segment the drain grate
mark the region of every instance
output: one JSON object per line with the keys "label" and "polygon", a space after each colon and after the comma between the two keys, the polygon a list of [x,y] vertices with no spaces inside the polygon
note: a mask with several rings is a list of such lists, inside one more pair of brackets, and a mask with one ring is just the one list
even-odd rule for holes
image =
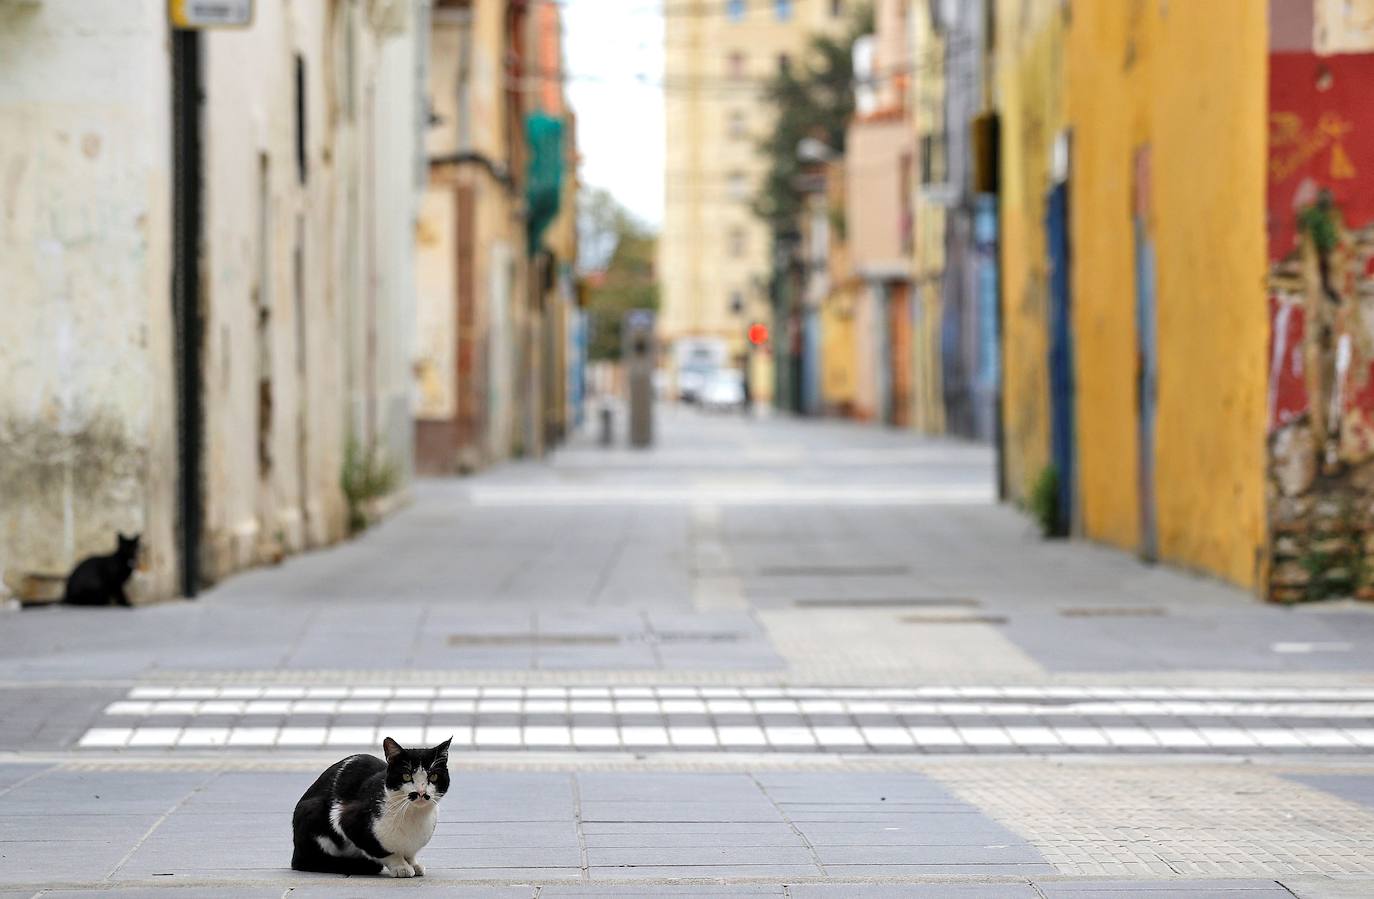
{"label": "drain grate", "polygon": [[1122,618],[1153,617],[1165,617],[1168,613],[1167,609],[1160,607],[1143,607],[1105,606],[1103,607],[1088,607],[1066,608],[1060,609],[1059,613],[1062,617],[1077,618],[1103,617]]}
{"label": "drain grate", "polygon": [[760,567],[758,574],[763,577],[846,577],[869,576],[896,576],[909,575],[911,571],[910,567],[895,565],[814,565]]}
{"label": "drain grate", "polygon": [[1007,623],[1007,616],[982,614],[966,615],[955,614],[945,615],[933,614],[931,615],[910,615],[901,617],[900,622],[908,624],[985,624],[1001,625]]}
{"label": "drain grate", "polygon": [[937,608],[945,607],[968,608],[976,608],[980,606],[979,600],[966,597],[879,597],[875,598],[819,598],[797,599],[792,602],[795,607],[820,609],[825,608],[844,609],[867,608]]}

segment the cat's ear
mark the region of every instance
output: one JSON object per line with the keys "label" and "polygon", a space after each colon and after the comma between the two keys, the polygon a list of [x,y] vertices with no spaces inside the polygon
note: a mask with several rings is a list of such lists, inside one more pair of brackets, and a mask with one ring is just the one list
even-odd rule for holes
{"label": "cat's ear", "polygon": [[386,760],[389,764],[399,755],[403,752],[402,747],[393,739],[388,737],[384,739],[382,746]]}
{"label": "cat's ear", "polygon": [[435,760],[436,764],[446,764],[448,759],[448,754],[452,736],[434,748]]}

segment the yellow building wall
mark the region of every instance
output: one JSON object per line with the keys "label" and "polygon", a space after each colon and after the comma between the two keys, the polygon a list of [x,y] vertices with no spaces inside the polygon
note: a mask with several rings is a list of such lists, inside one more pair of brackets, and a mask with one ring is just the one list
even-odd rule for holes
{"label": "yellow building wall", "polygon": [[1004,461],[1008,491],[1013,499],[1025,500],[1036,477],[1049,462],[1049,387],[1047,361],[1047,256],[1044,228],[1045,201],[1050,185],[1050,147],[1063,126],[1062,79],[1063,22],[1056,4],[997,0],[996,75],[1001,121],[1001,271]]}
{"label": "yellow building wall", "polygon": [[859,361],[856,357],[854,291],[848,287],[839,287],[833,291],[821,306],[821,383],[822,403],[827,411],[839,411],[852,409],[856,398],[857,365]]}
{"label": "yellow building wall", "polygon": [[[1160,559],[1217,574],[1242,585],[1256,585],[1264,528],[1264,427],[1267,337],[1264,226],[1267,54],[1266,4],[1243,0],[1215,0],[1205,3],[1075,3],[1066,46],[1066,85],[1072,131],[1070,202],[1079,512],[1084,535],[1132,549],[1141,542],[1136,396],[1137,348],[1134,216],[1136,151],[1149,146],[1150,168],[1142,203],[1156,254],[1157,402],[1154,439],[1157,536]],[[1008,324],[1017,320],[1014,301],[1008,307]],[[1009,326],[1008,345],[1018,343]]]}
{"label": "yellow building wall", "polygon": [[[943,304],[942,287],[945,264],[946,210],[944,202],[933,199],[915,182],[913,206],[915,222],[912,256],[912,290],[913,318],[910,345],[912,379],[910,420],[915,430],[930,434],[940,434],[946,431],[941,340]],[[917,73],[912,110],[912,122],[917,142],[923,134],[938,135],[951,126],[946,122],[945,54],[947,41],[932,28],[930,7],[919,3],[912,24],[913,70]],[[948,169],[948,160],[933,160],[928,163],[937,169]]]}

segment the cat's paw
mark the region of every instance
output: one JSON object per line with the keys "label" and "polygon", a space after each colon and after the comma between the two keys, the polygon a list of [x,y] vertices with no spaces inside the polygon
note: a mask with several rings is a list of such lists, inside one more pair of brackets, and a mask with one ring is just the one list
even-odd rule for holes
{"label": "cat's paw", "polygon": [[403,862],[393,864],[387,864],[383,866],[383,872],[386,876],[398,878],[409,878],[415,876],[417,872],[410,864]]}
{"label": "cat's paw", "polygon": [[411,861],[415,876],[425,876],[425,868],[417,861]]}

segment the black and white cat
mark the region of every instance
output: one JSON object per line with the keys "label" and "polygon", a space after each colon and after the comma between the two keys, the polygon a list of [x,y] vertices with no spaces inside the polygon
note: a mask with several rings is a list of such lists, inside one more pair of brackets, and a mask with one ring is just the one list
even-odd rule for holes
{"label": "black and white cat", "polygon": [[78,564],[70,574],[66,583],[63,601],[68,604],[79,605],[131,605],[124,588],[137,565],[139,549],[140,535],[126,537],[119,532],[116,551],[109,555],[89,557]]}
{"label": "black and white cat", "polygon": [[431,749],[405,749],[388,736],[382,743],[386,761],[367,754],[353,755],[331,766],[314,782],[297,804],[293,816],[294,851],[291,868],[302,871],[348,874],[383,874],[393,877],[424,876],[424,869],[416,860],[416,854],[431,840],[437,821],[437,804],[449,788],[448,755],[450,739]]}

